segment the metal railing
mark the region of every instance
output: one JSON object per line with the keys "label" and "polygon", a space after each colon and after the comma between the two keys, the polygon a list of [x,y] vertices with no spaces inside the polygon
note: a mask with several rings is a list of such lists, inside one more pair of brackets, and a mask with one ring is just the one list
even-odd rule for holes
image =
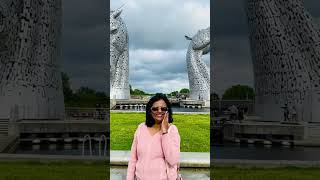
{"label": "metal railing", "polygon": [[66,108],[65,111],[65,118],[69,120],[82,120],[86,119],[101,120],[107,120],[109,116],[108,109],[104,108],[83,108],[73,107],[71,108]]}
{"label": "metal railing", "polygon": [[101,156],[101,144],[103,140],[104,144],[104,151],[103,152],[104,156],[106,156],[107,150],[107,137],[105,135],[101,135],[99,141],[99,156]]}
{"label": "metal railing", "polygon": [[90,156],[92,156],[92,144],[91,140],[90,135],[85,135],[83,140],[82,149],[82,156],[86,155],[85,154],[85,143],[88,138],[89,144],[89,148]]}
{"label": "metal railing", "polygon": [[[99,146],[98,153],[99,151],[99,156],[102,156],[101,147],[103,143],[103,156],[106,156],[107,154],[107,138],[104,134],[102,135],[98,138],[99,140],[98,139],[99,143],[99,144],[98,148]],[[93,154],[92,143],[90,135],[88,135],[88,134],[84,136],[82,146],[82,156],[85,156],[85,144],[88,139],[89,145],[89,155],[92,156]]]}

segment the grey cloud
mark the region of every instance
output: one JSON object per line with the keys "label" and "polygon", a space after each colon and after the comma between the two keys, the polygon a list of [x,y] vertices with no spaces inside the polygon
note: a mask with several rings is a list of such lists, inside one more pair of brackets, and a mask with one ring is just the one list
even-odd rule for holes
{"label": "grey cloud", "polygon": [[[143,53],[135,51],[131,51],[131,55],[130,76],[130,81],[135,82],[146,82],[152,80],[161,81],[161,80],[165,81],[177,79],[177,78],[184,82],[188,82],[186,58],[187,49],[178,50],[178,51],[172,50],[174,51],[162,51],[154,52],[151,50],[141,50],[144,52],[149,52],[147,53]],[[208,62],[210,57],[209,55],[204,55],[204,62]],[[162,58],[159,60],[154,60],[160,56]],[[153,54],[157,54],[154,57]]]}
{"label": "grey cloud", "polygon": [[157,74],[156,74],[151,71],[147,71],[146,73],[136,73],[136,75],[130,77],[131,82],[137,82],[152,81],[156,81],[154,82],[161,81],[166,81],[175,79],[179,79],[182,81],[188,82],[188,77],[186,72],[177,73],[173,72],[165,72]]}
{"label": "grey cloud", "polygon": [[240,84],[244,84],[253,87],[253,74],[252,61],[251,59],[249,42],[247,36],[223,36],[215,38],[215,46],[213,54],[213,72],[213,91],[219,93],[217,94],[222,95],[225,90],[233,85]]}
{"label": "grey cloud", "polygon": [[303,0],[303,3],[306,9],[313,17],[318,18],[320,17],[320,13],[319,9],[320,5],[320,1],[318,0]]}
{"label": "grey cloud", "polygon": [[97,24],[107,23],[106,22],[106,18],[108,14],[107,5],[108,1],[104,0],[95,0],[91,1],[85,0],[66,0],[62,2],[63,8],[63,24],[70,27],[77,28],[84,28],[93,26]]}
{"label": "grey cloud", "polygon": [[213,18],[213,27],[212,27],[215,36],[226,35],[240,35],[247,34],[248,30],[247,29],[247,22],[245,10],[245,1],[243,0],[223,0],[221,1],[214,1],[213,3],[213,7],[211,10],[211,18]]}
{"label": "grey cloud", "polygon": [[[200,6],[198,1],[153,1],[155,2],[141,0],[139,1],[130,1],[123,9],[122,17],[126,23],[129,32],[130,46],[131,49],[149,48],[150,49],[178,49],[185,48],[187,43],[184,37],[185,34],[193,35],[199,29],[208,27],[210,23],[208,16],[206,20],[200,19],[197,21],[191,19],[194,15],[185,3],[193,3],[197,6],[194,11],[207,8],[208,10],[210,1],[202,1]],[[113,8],[120,6],[121,3],[117,1],[110,1]],[[136,2],[131,4],[130,2]]]}
{"label": "grey cloud", "polygon": [[108,83],[108,75],[106,70],[106,66],[102,66],[102,65],[98,63],[94,64],[93,63],[81,64],[77,64],[77,65],[70,63],[66,64],[62,69],[62,71],[67,73],[70,77],[70,81],[73,89],[75,90],[82,86],[86,86],[100,91],[106,91],[106,83]]}
{"label": "grey cloud", "polygon": [[105,26],[95,26],[97,27],[85,28],[84,28],[76,30],[72,28],[63,30],[63,48],[62,53],[63,51],[63,56],[67,58],[74,57],[79,63],[79,59],[86,57],[86,58],[97,59],[102,57],[106,57],[106,30]]}
{"label": "grey cloud", "polygon": [[[212,16],[213,20],[213,30],[215,35],[219,36],[220,34],[223,35],[247,34],[248,30],[247,23],[247,19],[245,9],[245,4],[247,0],[223,0],[219,1],[213,1],[213,5],[211,11]],[[308,12],[315,18],[320,17],[320,13],[319,9],[320,5],[320,1],[314,0],[304,0],[303,3]]]}
{"label": "grey cloud", "polygon": [[101,0],[90,1],[84,0],[68,0],[63,2],[62,26],[62,38],[61,36],[62,55],[60,63],[62,68],[62,71],[67,73],[70,77],[71,84],[73,89],[77,89],[81,86],[86,86],[101,91],[106,91],[106,86],[108,73],[106,72],[107,56],[107,30],[108,26],[106,21],[107,13],[107,1]]}

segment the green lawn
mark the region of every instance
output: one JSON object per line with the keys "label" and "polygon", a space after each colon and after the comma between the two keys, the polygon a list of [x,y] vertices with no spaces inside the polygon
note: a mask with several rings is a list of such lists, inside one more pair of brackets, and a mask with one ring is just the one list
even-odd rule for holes
{"label": "green lawn", "polygon": [[105,162],[87,162],[83,161],[69,162],[50,162],[24,161],[16,161],[18,162],[10,161],[6,162],[2,161],[0,163],[0,179],[13,180],[105,180],[109,179],[109,165]]}
{"label": "green lawn", "polygon": [[211,178],[209,179],[220,180],[319,180],[320,178],[320,169],[318,168],[296,168],[292,167],[280,168],[244,168],[222,167],[217,167],[219,168],[215,168],[210,172]]}
{"label": "green lawn", "polygon": [[[75,161],[57,162],[49,161],[51,162],[28,161],[0,161],[0,179],[11,180],[108,180],[110,176],[109,165],[105,162],[97,162]],[[224,167],[215,167],[211,172],[211,179],[216,180],[318,180],[320,176],[320,168],[295,168],[291,167],[283,168],[246,168]]]}
{"label": "green lawn", "polygon": [[[175,114],[173,117],[174,123],[178,128],[181,140],[181,152],[210,152],[210,123],[209,114],[200,114],[196,115],[186,114]],[[133,138],[134,133],[137,127],[140,123],[145,122],[145,113],[126,113],[110,112],[110,134],[111,150],[130,150]]]}

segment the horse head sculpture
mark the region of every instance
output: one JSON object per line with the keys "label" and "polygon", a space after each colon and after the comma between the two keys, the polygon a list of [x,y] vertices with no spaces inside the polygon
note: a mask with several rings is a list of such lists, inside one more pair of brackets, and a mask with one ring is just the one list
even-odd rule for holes
{"label": "horse head sculpture", "polygon": [[202,60],[202,55],[206,54],[210,52],[210,27],[199,30],[193,37],[185,36],[186,39],[191,41],[188,50],[186,58],[187,63],[188,75],[189,79],[190,97],[191,99],[202,100],[210,100],[210,77],[209,70],[206,64]]}
{"label": "horse head sculpture", "polygon": [[111,98],[122,99],[130,99],[130,92],[128,78],[129,80],[129,61],[128,34],[126,26],[120,16],[123,11],[119,8],[116,10],[110,12],[110,83],[111,87],[110,96]]}

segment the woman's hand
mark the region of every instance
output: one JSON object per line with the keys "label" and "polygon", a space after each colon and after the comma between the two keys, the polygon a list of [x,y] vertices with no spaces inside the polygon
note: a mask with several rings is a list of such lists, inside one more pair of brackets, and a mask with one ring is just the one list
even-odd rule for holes
{"label": "woman's hand", "polygon": [[161,128],[161,130],[163,134],[167,133],[170,125],[168,119],[169,114],[170,113],[166,112],[162,121]]}

